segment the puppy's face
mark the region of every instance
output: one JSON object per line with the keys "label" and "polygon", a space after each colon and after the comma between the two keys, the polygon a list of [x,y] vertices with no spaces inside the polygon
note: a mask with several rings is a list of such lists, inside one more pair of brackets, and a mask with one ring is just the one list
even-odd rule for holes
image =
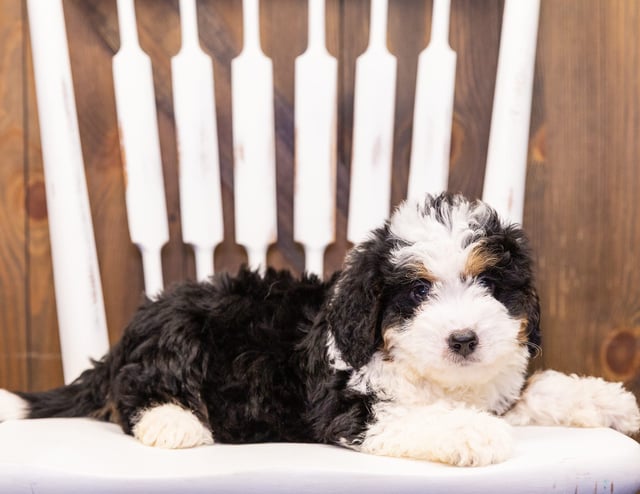
{"label": "puppy's face", "polygon": [[[539,338],[538,328],[539,310],[537,297],[533,284],[528,247],[523,233],[518,227],[502,223],[495,212],[483,203],[469,203],[462,196],[429,197],[423,204],[403,204],[394,214],[384,229],[378,229],[370,240],[356,247],[348,259],[342,278],[338,281],[333,302],[333,309],[341,308],[345,297],[348,309],[330,320],[337,347],[345,361],[357,369],[375,357],[391,362],[413,379],[438,383],[444,387],[461,387],[482,384],[509,374],[523,375],[531,348],[536,348]],[[370,351],[364,353],[353,348],[362,345]],[[360,325],[346,320],[350,317],[356,318]]]}

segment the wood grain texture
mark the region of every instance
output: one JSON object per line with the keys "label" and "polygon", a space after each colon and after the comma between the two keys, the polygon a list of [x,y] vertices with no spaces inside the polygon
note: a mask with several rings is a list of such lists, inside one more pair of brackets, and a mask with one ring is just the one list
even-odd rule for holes
{"label": "wood grain texture", "polygon": [[640,306],[638,288],[640,280],[640,233],[638,193],[640,186],[638,133],[640,129],[640,34],[637,29],[640,18],[640,4],[632,1],[601,2],[592,0],[581,2],[544,2],[541,9],[538,61],[538,104],[543,106],[544,120],[531,130],[535,138],[531,153],[539,158],[532,161],[527,201],[525,221],[537,252],[545,331],[544,364],[565,371],[602,375],[612,379],[623,379],[640,395],[639,350]]}
{"label": "wood grain texture", "polygon": [[232,126],[231,113],[231,60],[239,54],[242,48],[242,15],[240,3],[233,0],[199,0],[198,5],[198,17],[201,48],[212,57],[214,68],[219,154],[221,173],[221,188],[223,204],[224,240],[215,250],[215,271],[235,271],[240,264],[247,261],[244,250],[235,244],[234,199]]}
{"label": "wood grain texture", "polygon": [[452,3],[451,14],[450,45],[457,54],[456,83],[455,95],[449,183],[449,190],[456,192],[461,192],[472,198],[481,198],[484,177],[499,47],[503,2],[498,0],[478,2],[471,0],[460,0]]}
{"label": "wood grain texture", "polygon": [[[623,380],[640,396],[640,203],[640,143],[640,4],[634,0],[544,0],[542,4],[535,75],[524,224],[534,248],[543,314],[544,353],[535,365]],[[46,212],[28,42],[18,26],[27,20],[18,0],[8,0],[0,6],[0,36],[14,41],[1,44],[0,130],[0,154],[5,161],[0,169],[0,294],[4,309],[0,354],[12,356],[0,364],[0,384],[40,389],[61,383]],[[110,60],[120,45],[114,0],[64,0],[82,140],[111,340],[116,341],[143,294],[140,256],[128,239]],[[450,45],[458,54],[449,188],[478,198],[482,190],[504,0],[452,0]],[[263,50],[273,59],[278,170],[279,240],[269,253],[270,263],[299,272],[304,264],[303,252],[292,240],[293,150],[293,62],[306,46],[306,2],[295,0],[261,0],[261,30]],[[165,279],[170,282],[195,275],[191,250],[180,242],[177,161],[169,71],[170,59],[181,45],[177,0],[136,0],[141,44],[153,62],[171,240],[163,252]],[[238,0],[198,0],[201,45],[214,61],[225,232],[225,242],[216,249],[216,271],[235,271],[247,256],[234,242],[230,62],[242,49],[242,11]],[[369,0],[326,0],[328,50],[339,59],[338,195],[336,243],[326,251],[326,273],[340,267],[349,242],[345,239],[349,194],[355,61],[368,45]],[[417,55],[426,45],[430,35],[432,0],[389,2],[388,48],[398,59],[392,202],[397,204],[406,194]],[[20,68],[22,49],[26,66],[24,72]]]}
{"label": "wood grain texture", "polygon": [[[143,290],[142,268],[138,251],[131,243],[128,230],[125,206],[125,194],[115,107],[111,59],[119,47],[115,2],[89,1],[67,1],[64,5],[78,114],[78,118],[91,208],[103,289],[108,327],[112,343],[118,338],[130,314],[140,301]],[[109,269],[119,264],[121,269]]]}
{"label": "wood grain texture", "polygon": [[369,34],[369,2],[365,0],[351,0],[332,3],[327,1],[327,21],[329,33],[327,39],[327,47],[330,53],[338,58],[338,113],[337,136],[337,200],[336,223],[336,243],[328,247],[325,258],[325,274],[329,274],[342,266],[345,251],[351,246],[346,237],[349,200],[349,186],[353,130],[355,67],[357,57],[363,53],[367,47]]}
{"label": "wood grain texture", "polygon": [[428,41],[431,23],[431,6],[421,2],[416,2],[408,9],[406,2],[389,2],[388,22],[388,49],[397,59],[397,85],[395,109],[393,164],[391,203],[395,205],[404,199],[407,195],[411,142],[413,134],[412,130],[417,70],[417,60],[420,53],[426,46]]}
{"label": "wood grain texture", "polygon": [[276,130],[276,158],[278,225],[278,238],[277,245],[271,248],[268,258],[269,265],[280,268],[286,268],[301,273],[304,268],[304,255],[302,247],[295,244],[293,237],[294,131],[294,59],[305,51],[307,40],[307,4],[298,0],[273,0],[261,2],[262,46],[264,53],[273,60],[274,86],[274,111]]}
{"label": "wood grain texture", "polygon": [[27,276],[28,262],[25,250],[26,234],[24,153],[25,149],[23,104],[24,92],[24,50],[23,37],[25,32],[22,11],[22,1],[5,1],[0,4],[0,99],[0,154],[2,162],[0,169],[0,308],[0,382],[11,388],[18,389],[28,386],[27,323],[26,319],[27,299]]}

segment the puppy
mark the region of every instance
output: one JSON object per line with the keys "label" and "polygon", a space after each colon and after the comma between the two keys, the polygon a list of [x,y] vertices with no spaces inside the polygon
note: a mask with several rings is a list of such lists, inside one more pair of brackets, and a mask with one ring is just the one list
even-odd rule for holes
{"label": "puppy", "polygon": [[618,384],[546,371],[525,382],[529,358],[540,349],[539,305],[533,279],[529,247],[521,227],[501,220],[495,211],[482,202],[470,202],[461,196],[442,195],[417,203],[403,203],[386,223],[348,253],[343,270],[324,283],[311,275],[295,279],[287,272],[269,269],[264,276],[242,268],[237,276],[217,275],[208,283],[185,283],[140,306],[115,348],[71,384],[43,393],[0,392],[0,419],[87,416],[115,422],[146,445],[168,448],[186,448],[218,442],[233,443],[284,441],[330,443],[373,454],[430,460],[455,465],[484,465],[507,460],[512,449],[511,424],[565,425],[587,427],[612,427],[628,434],[640,429],[640,413],[634,396]]}

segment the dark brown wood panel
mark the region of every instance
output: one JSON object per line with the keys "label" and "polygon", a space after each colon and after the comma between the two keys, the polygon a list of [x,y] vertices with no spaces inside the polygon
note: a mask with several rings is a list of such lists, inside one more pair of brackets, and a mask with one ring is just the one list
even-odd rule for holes
{"label": "dark brown wood panel", "polygon": [[397,58],[397,81],[394,133],[393,166],[391,203],[395,205],[402,201],[406,196],[407,192],[412,133],[418,55],[427,45],[431,22],[430,14],[432,10],[423,2],[413,2],[409,5],[405,2],[390,2],[388,16],[388,49]]}
{"label": "dark brown wood panel", "polygon": [[637,29],[640,19],[640,5],[633,1],[603,2],[593,0],[580,2],[543,2],[539,40],[539,104],[543,105],[542,145],[532,148],[541,160],[535,160],[531,168],[529,190],[534,192],[527,204],[526,224],[530,231],[538,256],[538,269],[544,314],[544,364],[565,371],[602,375],[608,378],[625,380],[640,394],[639,310],[640,254],[640,233],[638,193],[640,186],[638,134],[640,130],[640,34]]}
{"label": "dark brown wood panel", "polygon": [[[173,106],[170,58],[178,52],[180,45],[180,36],[177,0],[137,0],[136,7],[140,43],[143,49],[151,58],[153,65],[154,83],[163,169],[170,238],[162,253],[164,280],[167,285],[183,280],[186,276],[186,254],[191,251],[184,247],[181,240],[180,211],[178,188],[178,170],[175,127],[173,117]],[[189,277],[194,278],[195,269]]]}
{"label": "dark brown wood panel", "polygon": [[274,267],[291,269],[296,272],[302,272],[304,268],[304,250],[293,241],[293,233],[294,107],[294,59],[305,51],[307,44],[307,4],[298,0],[274,0],[262,3],[261,11],[262,27],[261,32],[263,52],[272,59],[274,76],[274,107],[276,131],[277,206],[278,210],[278,243],[269,250],[268,263]]}
{"label": "dark brown wood panel", "polygon": [[[623,380],[640,396],[640,232],[638,192],[640,188],[640,4],[634,0],[542,0],[531,125],[525,223],[535,251],[543,315],[544,353],[535,365]],[[22,1],[8,0],[0,5],[0,40],[2,44],[0,96],[0,135],[2,220],[0,224],[0,294],[3,306],[3,331],[0,338],[0,385],[41,389],[62,382],[48,238],[48,228],[28,37],[21,26],[27,21]],[[113,95],[111,60],[119,45],[115,0],[64,0],[64,4],[84,156],[111,339],[115,342],[140,299],[143,287],[140,256],[129,240],[124,203],[124,185]],[[451,156],[450,189],[478,198],[482,190],[504,0],[452,0],[450,42],[458,57]],[[302,0],[262,0],[261,11],[262,48],[273,59],[277,145],[279,241],[268,253],[271,264],[300,271],[304,264],[304,253],[292,239],[293,173],[294,60],[306,47],[307,5]],[[194,275],[192,250],[181,243],[175,135],[169,61],[181,46],[177,0],[136,0],[141,44],[153,62],[171,239],[163,254],[166,281],[171,282]],[[242,48],[242,12],[239,0],[198,0],[201,46],[213,58],[226,240],[216,251],[216,270],[235,271],[247,256],[234,242],[230,63]],[[346,233],[353,113],[354,61],[368,46],[369,0],[327,0],[327,42],[329,51],[339,59],[339,92],[337,240],[326,252],[326,272],[340,267],[347,246]],[[408,172],[417,56],[429,41],[432,0],[390,1],[388,47],[398,60],[392,204],[404,199]]]}
{"label": "dark brown wood panel", "polygon": [[481,197],[489,134],[500,37],[502,7],[503,2],[496,0],[479,2],[472,0],[459,0],[452,2],[450,44],[457,54],[456,85],[452,139],[452,155],[449,185],[451,191],[463,193],[470,197],[477,198]]}
{"label": "dark brown wood panel", "polygon": [[[72,66],[80,132],[99,263],[108,325],[112,342],[118,338],[129,317],[141,299],[143,281],[140,257],[137,248],[130,243],[125,206],[125,191],[115,107],[111,60],[118,47],[115,1],[69,1],[64,4],[67,29],[69,36],[69,49]],[[114,270],[109,266],[121,266]]]}
{"label": "dark brown wood panel", "polygon": [[338,58],[338,113],[337,136],[337,200],[336,223],[336,243],[327,249],[325,270],[327,274],[341,267],[345,252],[350,245],[346,238],[348,206],[354,97],[355,65],[357,57],[365,51],[368,43],[369,29],[369,2],[365,0],[351,0],[332,3],[327,1],[327,21],[329,34],[327,40],[328,51]]}
{"label": "dark brown wood panel", "polygon": [[217,271],[235,271],[240,264],[247,261],[245,250],[235,245],[234,211],[233,192],[234,188],[233,175],[233,158],[231,104],[231,60],[240,54],[242,46],[242,26],[241,9],[235,0],[198,0],[198,13],[201,47],[212,57],[214,68],[214,77],[220,165],[224,221],[224,242],[215,249],[215,266]]}
{"label": "dark brown wood panel", "polygon": [[0,111],[0,185],[0,274],[0,381],[3,385],[14,389],[25,388],[28,384],[27,325],[26,321],[27,303],[27,257],[25,252],[26,232],[24,150],[25,136],[23,108],[24,88],[24,29],[22,9],[22,2],[15,0],[0,3]]}

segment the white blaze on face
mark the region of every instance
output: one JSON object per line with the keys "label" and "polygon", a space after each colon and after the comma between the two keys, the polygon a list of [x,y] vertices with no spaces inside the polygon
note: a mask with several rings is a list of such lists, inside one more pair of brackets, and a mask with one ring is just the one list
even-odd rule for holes
{"label": "white blaze on face", "polygon": [[475,205],[464,201],[446,210],[448,217],[445,223],[438,220],[435,209],[425,212],[408,203],[401,205],[392,217],[390,223],[390,230],[393,235],[409,244],[392,252],[394,263],[398,265],[421,263],[437,279],[446,280],[458,277],[463,272],[469,255],[475,246],[471,242],[473,237],[484,232],[483,226],[490,213],[487,207],[482,203]]}

